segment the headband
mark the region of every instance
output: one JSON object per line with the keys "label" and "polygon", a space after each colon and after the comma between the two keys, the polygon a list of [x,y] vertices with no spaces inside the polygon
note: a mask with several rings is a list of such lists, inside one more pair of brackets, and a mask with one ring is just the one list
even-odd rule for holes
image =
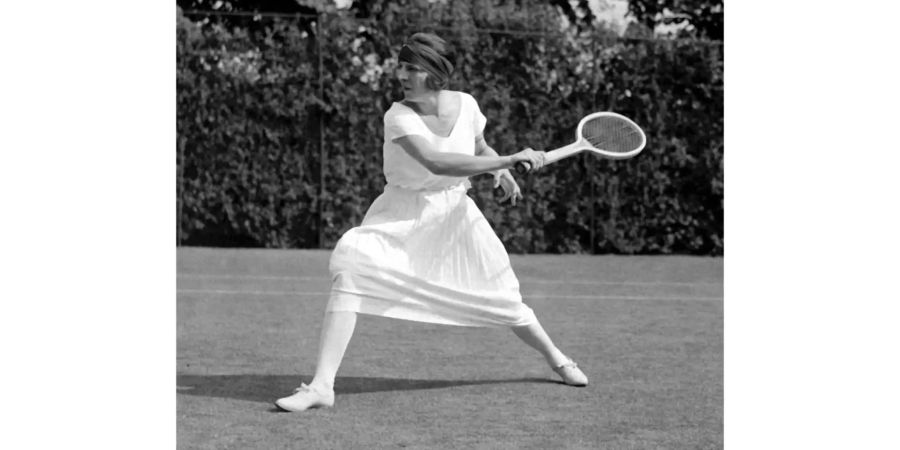
{"label": "headband", "polygon": [[414,42],[408,42],[402,47],[398,57],[399,60],[413,63],[420,66],[426,72],[437,80],[441,86],[445,86],[451,75],[454,69],[451,62],[429,46]]}

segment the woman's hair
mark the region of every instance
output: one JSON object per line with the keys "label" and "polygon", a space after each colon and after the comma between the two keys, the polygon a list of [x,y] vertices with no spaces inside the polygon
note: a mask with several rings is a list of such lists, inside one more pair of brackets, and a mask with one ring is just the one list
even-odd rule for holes
{"label": "woman's hair", "polygon": [[409,37],[401,49],[398,61],[416,64],[430,75],[426,80],[426,88],[434,90],[445,89],[449,84],[449,80],[454,68],[451,62],[452,56],[452,47],[441,38],[434,34],[428,33],[416,33]]}

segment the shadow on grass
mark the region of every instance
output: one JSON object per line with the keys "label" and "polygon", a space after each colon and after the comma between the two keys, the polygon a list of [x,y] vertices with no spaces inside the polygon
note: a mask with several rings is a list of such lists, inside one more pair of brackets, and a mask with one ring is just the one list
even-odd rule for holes
{"label": "shadow on grass", "polygon": [[[274,399],[290,394],[303,381],[308,382],[312,376],[278,375],[199,375],[177,374],[177,393],[186,395],[227,398],[271,403]],[[560,384],[561,382],[540,378],[528,378],[493,380],[422,380],[372,377],[337,377],[335,384],[335,393],[339,395],[391,391],[435,389],[461,386],[518,383],[547,383]]]}

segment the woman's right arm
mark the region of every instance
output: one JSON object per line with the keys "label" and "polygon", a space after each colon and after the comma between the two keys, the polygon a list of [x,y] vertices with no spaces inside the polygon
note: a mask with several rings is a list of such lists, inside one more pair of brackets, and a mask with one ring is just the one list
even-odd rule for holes
{"label": "woman's right arm", "polygon": [[543,166],[544,162],[544,152],[527,149],[513,155],[505,156],[476,156],[453,153],[444,153],[433,150],[426,139],[417,135],[406,135],[395,140],[408,154],[436,175],[466,177],[499,170],[512,168],[518,162],[528,162],[534,171]]}

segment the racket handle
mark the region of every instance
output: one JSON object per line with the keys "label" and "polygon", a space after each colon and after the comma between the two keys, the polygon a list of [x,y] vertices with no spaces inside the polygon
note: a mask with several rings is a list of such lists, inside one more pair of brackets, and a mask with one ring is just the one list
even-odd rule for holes
{"label": "racket handle", "polygon": [[524,162],[520,161],[515,164],[515,169],[518,174],[523,175],[524,175],[529,172],[531,168],[531,164]]}

